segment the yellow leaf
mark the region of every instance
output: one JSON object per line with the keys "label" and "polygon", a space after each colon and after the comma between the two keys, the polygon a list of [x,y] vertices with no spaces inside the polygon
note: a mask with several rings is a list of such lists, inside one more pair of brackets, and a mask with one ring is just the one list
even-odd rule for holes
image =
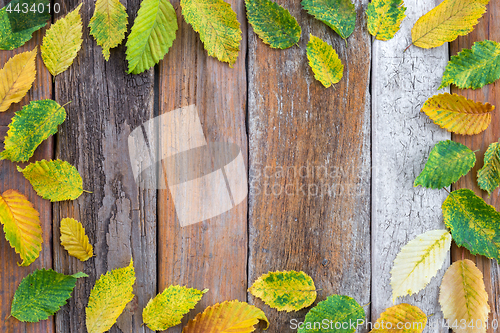
{"label": "yellow leaf", "polygon": [[227,301],[220,304],[218,303],[213,306],[209,307],[202,313],[200,313],[183,328],[183,333],[230,333],[249,333],[255,330],[254,325],[258,324],[259,320],[263,320],[267,323],[266,328],[270,325],[263,311],[256,307],[240,301],[235,300],[233,301]]}
{"label": "yellow leaf", "polygon": [[89,241],[89,240],[81,223],[71,218],[65,218],[61,220],[60,232],[61,234],[60,241],[61,239],[61,244],[68,252],[72,256],[82,261],[86,261],[93,256],[93,248]]}
{"label": "yellow leaf", "polygon": [[[455,262],[451,265],[446,272],[443,278],[440,289],[439,301],[444,317],[456,333],[473,333],[486,332],[486,322],[490,309],[488,303],[488,295],[486,292],[482,274],[472,261],[466,259]],[[464,321],[468,324],[464,327],[460,323]],[[473,327],[468,326],[472,321]],[[454,322],[458,323],[455,327]]]}
{"label": "yellow leaf", "polygon": [[474,26],[478,23],[478,19],[486,12],[486,6],[489,0],[444,0],[444,1],[419,19],[412,29],[412,41],[414,45],[423,48],[431,48],[440,46],[447,42],[455,40],[458,36],[462,36],[466,35],[473,30]]}
{"label": "yellow leaf", "polygon": [[41,46],[41,52],[42,58],[46,66],[52,75],[55,76],[63,72],[71,66],[79,51],[83,42],[82,35],[82,20],[79,11],[82,6],[82,2],[76,9],[69,13],[63,18],[59,19],[46,33],[43,39],[43,43]]}
{"label": "yellow leaf", "polygon": [[31,51],[18,54],[8,60],[4,67],[0,71],[0,78],[2,79],[0,83],[0,112],[7,111],[11,104],[20,102],[31,87],[36,77],[36,68],[35,61],[37,53],[37,47]]}
{"label": "yellow leaf", "polygon": [[42,248],[41,245],[43,241],[42,234],[42,230],[39,218],[39,213],[28,200],[24,195],[14,190],[6,190],[0,197],[0,221],[3,225],[6,238],[10,244],[20,256],[23,261],[19,266],[28,266],[38,257]]}
{"label": "yellow leaf", "polygon": [[488,103],[484,104],[470,100],[456,94],[443,93],[429,98],[424,104],[421,111],[425,113],[439,126],[453,133],[465,135],[471,135],[480,133],[488,127],[491,121],[491,114],[495,107]]}
{"label": "yellow leaf", "polygon": [[90,294],[88,305],[86,309],[86,326],[89,333],[102,333],[107,331],[113,326],[117,319],[123,311],[125,307],[134,297],[133,290],[133,286],[135,282],[135,272],[133,264],[133,259],[128,267],[116,269],[101,276],[95,285]]}
{"label": "yellow leaf", "polygon": [[427,322],[427,317],[425,313],[417,307],[409,304],[403,303],[386,309],[380,316],[380,318],[373,325],[371,332],[382,333],[421,333],[425,327]]}

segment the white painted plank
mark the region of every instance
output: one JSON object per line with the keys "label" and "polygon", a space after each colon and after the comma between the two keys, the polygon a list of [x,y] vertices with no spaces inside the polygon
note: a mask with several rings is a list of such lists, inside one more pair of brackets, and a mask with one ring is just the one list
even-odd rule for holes
{"label": "white painted plank", "polygon": [[[372,156],[373,160],[372,199],[372,319],[373,323],[385,309],[393,305],[390,281],[390,272],[393,262],[401,247],[421,233],[435,229],[444,229],[441,206],[447,194],[444,190],[433,190],[413,187],[414,180],[422,170],[430,150],[439,141],[451,138],[450,134],[432,123],[420,110],[426,99],[438,93],[441,77],[449,57],[447,44],[438,48],[427,50],[412,46],[403,54],[404,49],[411,43],[411,29],[418,18],[433,8],[440,1],[430,0],[405,0],[407,18],[403,21],[401,29],[391,41],[373,41],[372,84]],[[428,315],[434,314],[429,320],[426,332],[444,332],[438,297],[440,283],[445,270],[449,265],[449,260],[438,274],[424,290],[415,295],[397,299],[395,304],[408,303],[418,306]]]}

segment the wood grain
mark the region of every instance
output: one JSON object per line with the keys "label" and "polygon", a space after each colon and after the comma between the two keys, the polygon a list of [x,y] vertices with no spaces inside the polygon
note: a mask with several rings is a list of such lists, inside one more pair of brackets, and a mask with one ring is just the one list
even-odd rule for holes
{"label": "wood grain", "polygon": [[[178,284],[200,289],[208,288],[210,290],[185,320],[193,318],[195,314],[218,302],[235,299],[246,301],[247,237],[247,205],[246,200],[232,209],[218,216],[202,222],[184,227],[180,225],[169,189],[161,189],[158,194],[158,240],[159,274],[158,287],[159,293],[170,285]],[[247,88],[245,63],[246,55],[246,21],[243,0],[235,0],[227,1],[237,14],[243,33],[238,59],[233,68],[207,55],[199,36],[184,20],[181,15],[180,0],[175,0],[171,2],[176,10],[179,23],[177,38],[166,57],[160,64],[160,114],[165,114],[178,108],[196,105],[203,130],[207,142],[229,142],[237,144],[241,148],[246,164],[247,153],[247,141],[245,121]],[[199,168],[210,167],[210,161],[206,161],[192,167]],[[169,329],[169,332],[181,332],[181,327]],[[184,133],[177,133],[173,131],[172,135],[181,137]],[[221,197],[214,196],[212,200],[221,200]],[[202,193],[192,193],[193,198]],[[239,176],[246,177],[246,173]]]}
{"label": "wood grain", "polygon": [[[85,310],[90,292],[97,278],[109,270],[126,266],[133,256],[137,280],[134,289],[135,296],[110,332],[151,332],[142,323],[142,309],[156,293],[156,189],[140,189],[135,182],[128,153],[128,137],[131,131],[153,117],[154,74],[152,70],[139,75],[126,75],[125,45],[112,50],[109,62],[104,61],[100,48],[89,34],[88,23],[94,11],[94,1],[85,1],[81,10],[84,28],[82,48],[70,69],[55,78],[55,99],[61,104],[72,101],[66,108],[68,115],[59,132],[56,149],[56,157],[67,161],[76,166],[83,178],[84,188],[92,193],[85,193],[75,201],[55,203],[53,220],[54,232],[54,266],[59,272],[74,273],[82,270],[91,277],[79,280],[69,304],[56,315],[57,332],[66,333],[86,332],[85,323]],[[95,257],[83,263],[72,257],[59,245],[60,234],[59,230],[60,220],[66,217],[72,217],[82,222],[94,247]],[[129,16],[129,30],[139,8],[140,0],[130,0],[125,3]],[[72,0],[61,3],[61,16],[74,9],[80,1]]]}
{"label": "wood grain", "polygon": [[[446,191],[412,187],[414,180],[422,170],[432,147],[439,141],[451,138],[450,134],[436,126],[419,110],[426,99],[436,94],[448,57],[447,45],[438,48],[427,50],[412,46],[403,54],[404,49],[411,44],[411,29],[418,18],[433,8],[440,1],[428,0],[406,0],[405,4],[407,17],[402,23],[401,29],[391,41],[373,41],[372,80],[372,112],[373,128],[372,155],[373,159],[372,206],[372,321],[375,321],[386,308],[392,306],[392,289],[390,283],[390,273],[396,256],[404,245],[421,233],[431,230],[445,228],[442,219],[441,205],[447,195]],[[449,263],[448,259],[444,266],[424,290],[415,295],[399,298],[395,303],[408,303],[418,306],[427,314],[435,314],[428,320],[429,332],[444,332],[438,298],[440,281]]]}
{"label": "wood grain", "polygon": [[[304,271],[312,277],[319,292],[317,301],[321,301],[332,294],[343,294],[353,297],[360,304],[364,305],[370,302],[370,119],[369,92],[371,47],[364,14],[367,1],[356,1],[357,23],[353,35],[347,39],[347,44],[331,29],[301,10],[300,2],[276,1],[289,10],[302,27],[302,38],[298,45],[286,50],[275,50],[264,44],[250,28],[249,37],[249,105],[248,116],[250,157],[249,162],[250,183],[249,204],[249,286],[261,275],[269,271],[286,270]],[[310,33],[321,38],[334,47],[344,65],[344,78],[337,84],[327,90],[316,80],[308,64],[306,49]],[[268,332],[293,332],[289,325],[292,319],[303,320],[307,310],[294,313],[277,312],[249,294],[249,302],[263,309],[272,324]],[[369,305],[364,308],[369,315]]]}
{"label": "wood grain", "polygon": [[[496,109],[493,113],[491,124],[486,131],[474,136],[453,135],[453,140],[462,143],[476,152],[477,161],[475,166],[470,173],[463,177],[454,185],[453,189],[467,188],[472,190],[489,204],[494,206],[500,212],[500,197],[498,189],[489,197],[487,193],[479,188],[477,182],[477,171],[483,167],[484,154],[490,144],[499,140],[500,136],[500,83],[497,82],[476,90],[462,90],[452,86],[451,91],[472,100],[495,105]],[[486,290],[489,296],[490,311],[488,332],[498,332],[490,326],[494,319],[498,323],[500,312],[500,270],[497,262],[481,256],[473,256],[465,249],[454,245],[452,249],[452,261],[460,260],[464,257],[475,262],[478,267],[483,273]],[[465,48],[470,49],[474,42],[489,39],[500,43],[500,0],[492,0],[488,5],[486,13],[475,28],[469,35],[462,37],[451,43],[451,54],[454,55]]]}
{"label": "wood grain", "polygon": [[[21,262],[19,256],[9,244],[2,232],[0,236],[0,255],[1,259],[0,270],[0,331],[8,333],[35,333],[42,332],[53,333],[55,329],[53,318],[34,324],[19,322],[16,318],[9,317],[12,299],[17,288],[22,279],[34,270],[42,268],[52,268],[52,220],[51,203],[39,197],[25,178],[16,169],[16,164],[24,167],[28,163],[13,163],[4,159],[0,164],[0,194],[9,189],[14,189],[26,195],[35,208],[39,211],[43,234],[42,250],[38,259],[28,267],[20,267],[16,264]],[[11,51],[0,51],[0,69],[13,55],[31,50],[38,45],[38,53],[36,61],[37,76],[32,88],[20,103],[11,105],[8,111],[0,113],[0,135],[2,142],[0,150],[3,150],[3,140],[8,130],[8,125],[15,112],[32,101],[52,98],[52,77],[43,64],[40,54],[40,45],[46,29],[42,29],[34,34],[32,39],[23,46]],[[51,137],[39,146],[30,162],[43,159],[50,159],[53,155],[53,138]],[[4,6],[8,1],[1,0],[0,8]]]}

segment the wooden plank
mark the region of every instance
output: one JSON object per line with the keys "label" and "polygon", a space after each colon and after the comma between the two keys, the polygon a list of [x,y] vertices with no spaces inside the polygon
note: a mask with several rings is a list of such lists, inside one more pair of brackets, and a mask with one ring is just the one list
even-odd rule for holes
{"label": "wooden plank", "polygon": [[[57,270],[65,273],[86,272],[90,277],[79,281],[68,304],[57,314],[56,321],[57,332],[85,332],[85,309],[90,292],[97,278],[108,270],[126,266],[133,256],[137,280],[134,289],[136,296],[126,309],[110,332],[150,332],[142,323],[142,310],[150,298],[156,294],[156,189],[140,189],[135,182],[129,157],[127,142],[131,131],[153,117],[154,70],[138,75],[126,75],[125,44],[111,51],[109,63],[104,60],[100,48],[89,34],[88,23],[94,11],[94,1],[85,1],[81,10],[84,28],[82,48],[73,65],[65,72],[55,78],[55,99],[61,104],[72,101],[66,108],[68,115],[59,132],[57,140],[56,157],[67,161],[76,166],[82,176],[85,189],[94,193],[85,193],[75,201],[54,204],[54,264]],[[95,257],[83,263],[72,257],[59,245],[59,230],[60,220],[66,217],[72,217],[82,222],[94,247]],[[140,0],[128,0],[126,5],[129,16],[129,28],[133,21],[139,8]],[[64,15],[75,8],[80,0],[62,1],[60,15]]]}
{"label": "wooden plank", "polygon": [[[249,197],[249,286],[261,275],[270,271],[285,270],[304,271],[312,277],[319,292],[317,301],[321,301],[332,294],[350,295],[363,306],[370,302],[370,119],[369,92],[371,51],[370,38],[365,28],[365,8],[368,1],[355,1],[357,13],[356,29],[346,43],[332,30],[301,9],[300,1],[279,0],[279,4],[290,10],[302,27],[302,38],[298,45],[286,50],[275,50],[266,45],[250,30],[249,35],[249,155],[250,190]],[[306,49],[310,33],[321,38],[335,48],[345,68],[343,79],[333,87],[326,89],[316,80],[308,64]],[[249,296],[250,302],[262,308],[272,324],[268,332],[291,332],[292,318],[302,322],[307,309],[296,313],[284,313],[271,309],[259,299]],[[369,315],[369,305],[364,308]]]}
{"label": "wooden plank", "polygon": [[[435,229],[443,229],[441,205],[448,194],[443,190],[439,191],[413,187],[414,180],[422,170],[431,148],[439,141],[449,139],[451,135],[432,123],[420,109],[426,99],[436,94],[448,57],[447,45],[435,49],[425,50],[412,46],[403,54],[404,49],[411,43],[411,29],[418,18],[433,8],[440,1],[428,0],[406,0],[406,17],[402,23],[401,29],[391,41],[373,41],[372,100],[373,139],[372,146],[373,167],[372,198],[372,318],[374,322],[386,308],[393,305],[390,275],[394,259],[404,245],[421,233]],[[399,298],[396,303],[409,303],[418,306],[428,315],[435,314],[428,320],[429,332],[444,331],[442,327],[442,316],[438,302],[439,286],[444,273],[449,264],[449,259],[424,291],[410,297]]]}
{"label": "wooden plank", "polygon": [[[246,300],[247,230],[247,204],[245,200],[234,208],[220,215],[198,223],[182,227],[178,218],[170,189],[163,189],[158,192],[159,276],[158,287],[159,293],[170,285],[178,284],[201,289],[211,289],[191,313],[184,321],[193,318],[195,314],[216,303],[233,299]],[[166,57],[160,64],[160,114],[164,115],[179,108],[196,105],[204,134],[207,142],[232,142],[239,146],[246,162],[247,156],[247,142],[245,122],[247,85],[245,64],[246,46],[246,20],[243,0],[233,0],[227,1],[237,14],[243,33],[238,59],[233,68],[208,56],[198,35],[182,18],[180,0],[173,0],[172,3],[176,10],[179,23],[177,38]],[[210,161],[200,162],[191,167],[204,169],[210,165]],[[223,200],[222,191],[220,195],[213,195],[212,200],[217,204]],[[182,131],[170,130],[173,137],[184,137]],[[181,332],[181,326],[169,330],[169,332]],[[192,199],[204,193],[190,193]],[[239,177],[247,177],[244,173]],[[167,178],[167,183],[173,181]]]}
{"label": "wooden plank", "polygon": [[[498,109],[500,105],[500,82],[475,90],[460,90],[453,86],[451,91],[476,101],[487,102],[498,107],[493,113],[492,121],[488,129],[480,134],[472,136],[453,135],[453,140],[464,144],[476,152],[477,161],[475,166],[470,173],[454,184],[453,189],[466,188],[472,189],[488,203],[500,211],[500,197],[498,189],[490,197],[477,186],[477,171],[483,167],[484,154],[490,144],[499,140],[500,136],[500,115]],[[452,260],[454,261],[466,258],[473,260],[483,273],[486,289],[489,296],[490,311],[488,332],[497,332],[499,329],[493,329],[491,325],[494,319],[498,325],[500,310],[500,270],[497,262],[481,256],[473,256],[465,248],[459,248],[454,245],[452,249]],[[491,0],[488,6],[487,12],[480,21],[473,32],[466,36],[462,37],[451,43],[451,54],[454,55],[465,48],[470,49],[474,42],[486,40],[500,41],[500,1]]]}
{"label": "wooden plank", "polygon": [[[31,333],[46,332],[50,333],[55,331],[53,318],[34,324],[20,322],[14,318],[9,318],[12,299],[17,288],[22,279],[36,269],[45,268],[52,268],[52,224],[51,203],[37,196],[32,187],[16,169],[16,164],[24,167],[27,163],[18,164],[5,160],[0,162],[0,194],[9,189],[14,189],[26,195],[40,214],[40,220],[42,224],[43,238],[42,251],[39,258],[28,267],[20,267],[16,264],[21,262],[18,254],[12,249],[2,233],[0,237],[0,257],[2,258],[0,266],[0,332],[16,332]],[[3,150],[3,140],[8,130],[8,126],[15,111],[32,101],[50,98],[52,97],[52,77],[43,64],[38,46],[38,55],[36,61],[37,77],[32,87],[26,96],[20,103],[12,105],[9,110],[0,114],[0,135],[2,142],[0,150]],[[45,28],[33,34],[32,39],[23,46],[11,51],[0,51],[0,69],[13,55],[23,52],[30,51],[41,43]],[[53,155],[53,139],[49,138],[39,146],[30,162],[43,159],[50,159]],[[9,1],[0,0],[0,8],[6,5]]]}

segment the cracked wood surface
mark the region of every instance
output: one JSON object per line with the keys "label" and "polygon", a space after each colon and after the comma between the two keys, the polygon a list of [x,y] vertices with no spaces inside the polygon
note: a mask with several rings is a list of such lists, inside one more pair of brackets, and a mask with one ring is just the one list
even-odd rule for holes
{"label": "cracked wood surface", "polygon": [[[373,323],[386,308],[392,306],[392,289],[390,283],[390,272],[393,262],[401,247],[421,233],[435,229],[444,229],[441,209],[441,205],[447,195],[446,191],[412,187],[414,180],[422,170],[432,147],[439,141],[451,138],[450,134],[433,123],[420,109],[426,99],[436,94],[448,59],[448,45],[427,50],[412,46],[404,53],[405,48],[411,44],[411,29],[418,18],[433,8],[440,1],[428,0],[405,0],[407,18],[402,21],[401,29],[392,40],[386,42],[377,40],[373,42],[372,73],[372,156],[373,160],[372,181],[372,319]],[[396,299],[396,303],[409,303],[418,306],[427,314],[436,314],[429,318],[428,324],[432,332],[445,332],[441,327],[442,316],[438,302],[439,286],[444,273],[449,264],[449,259],[444,266],[432,280],[426,289],[415,295]]]}

